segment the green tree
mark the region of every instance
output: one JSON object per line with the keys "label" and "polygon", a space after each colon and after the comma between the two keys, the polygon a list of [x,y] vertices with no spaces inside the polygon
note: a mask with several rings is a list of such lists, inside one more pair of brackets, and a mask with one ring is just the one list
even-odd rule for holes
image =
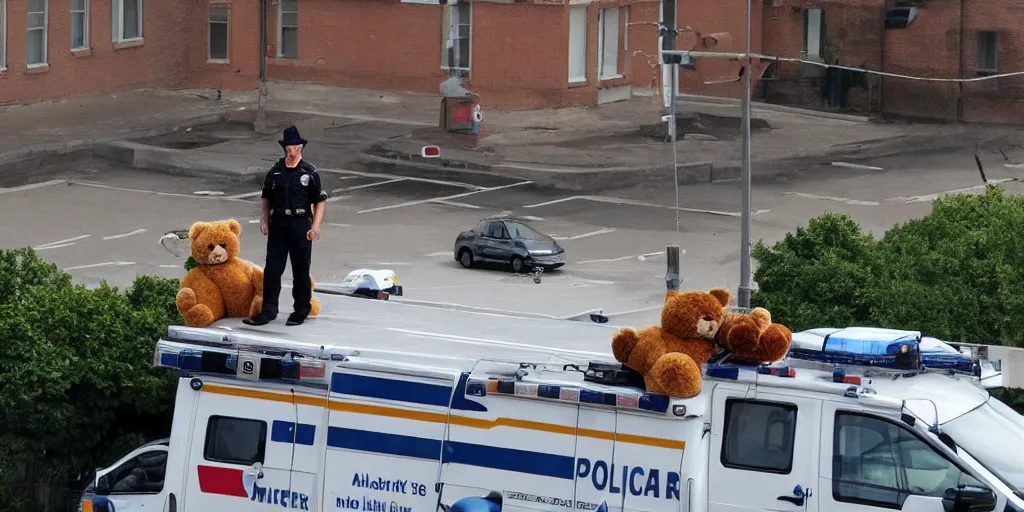
{"label": "green tree", "polygon": [[175,375],[153,368],[154,344],[171,323],[182,323],[174,304],[177,280],[149,276],[139,277],[125,293],[104,283],[93,289],[74,283],[69,275],[27,248],[0,252],[0,411],[0,448],[6,453],[0,461],[0,489],[8,488],[4,503],[14,508],[20,503],[37,508],[33,486],[58,486],[96,467],[108,463],[141,440],[168,434],[173,404]]}
{"label": "green tree", "polygon": [[752,305],[767,307],[776,319],[797,331],[816,327],[862,325],[918,330],[941,339],[988,344],[1024,345],[1024,323],[1018,320],[1024,308],[1024,266],[1020,263],[1024,247],[1024,197],[1007,195],[1001,187],[989,187],[984,193],[948,195],[935,200],[931,214],[893,227],[877,240],[862,231],[849,216],[826,212],[769,247],[760,240],[751,251],[758,264],[754,276],[759,288],[752,296]]}

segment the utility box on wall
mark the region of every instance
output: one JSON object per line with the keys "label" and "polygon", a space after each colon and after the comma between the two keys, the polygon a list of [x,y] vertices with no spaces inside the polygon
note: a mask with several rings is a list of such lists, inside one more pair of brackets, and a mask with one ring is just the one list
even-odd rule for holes
{"label": "utility box on wall", "polygon": [[445,132],[478,133],[480,117],[479,112],[479,98],[473,94],[459,97],[443,97],[441,103],[440,129]]}

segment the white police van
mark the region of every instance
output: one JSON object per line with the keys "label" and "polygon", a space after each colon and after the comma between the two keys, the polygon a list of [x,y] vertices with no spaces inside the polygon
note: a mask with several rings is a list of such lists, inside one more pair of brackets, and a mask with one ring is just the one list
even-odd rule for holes
{"label": "white police van", "polygon": [[673,399],[639,390],[630,371],[615,370],[609,344],[615,329],[610,323],[576,322],[486,311],[464,311],[431,305],[325,296],[322,316],[297,327],[249,327],[232,318],[203,329],[172,326],[156,346],[155,365],[181,371],[169,441],[146,445],[99,472],[81,502],[84,512],[162,511],[167,512],[297,510],[353,512],[559,512],[600,508],[615,512],[770,511],[1024,511],[1024,418],[990,397],[977,380],[1001,369],[1003,385],[1021,376],[1006,373],[1011,365],[1021,365],[1023,351],[1005,351],[983,373],[980,362],[916,332],[853,328],[797,332],[788,360],[774,367],[746,368],[718,360],[707,366],[702,394],[691,399]]}

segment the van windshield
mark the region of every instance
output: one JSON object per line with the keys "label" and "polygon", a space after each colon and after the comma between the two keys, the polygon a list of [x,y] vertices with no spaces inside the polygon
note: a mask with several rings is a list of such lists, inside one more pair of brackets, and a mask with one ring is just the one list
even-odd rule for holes
{"label": "van windshield", "polygon": [[1024,466],[1020,462],[1020,454],[1024,453],[1024,417],[995,398],[989,398],[986,403],[970,412],[942,425],[943,430],[953,437],[956,443],[1012,489],[1019,496],[1024,498]]}

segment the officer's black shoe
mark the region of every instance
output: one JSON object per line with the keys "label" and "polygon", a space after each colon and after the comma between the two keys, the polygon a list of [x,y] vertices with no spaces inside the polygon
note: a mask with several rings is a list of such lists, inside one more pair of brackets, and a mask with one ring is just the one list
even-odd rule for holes
{"label": "officer's black shoe", "polygon": [[302,324],[306,320],[306,315],[301,313],[293,312],[288,318],[286,322],[286,326],[294,326]]}
{"label": "officer's black shoe", "polygon": [[253,318],[245,318],[242,320],[244,324],[256,326],[264,325],[275,319],[274,317],[268,316],[261,312]]}

